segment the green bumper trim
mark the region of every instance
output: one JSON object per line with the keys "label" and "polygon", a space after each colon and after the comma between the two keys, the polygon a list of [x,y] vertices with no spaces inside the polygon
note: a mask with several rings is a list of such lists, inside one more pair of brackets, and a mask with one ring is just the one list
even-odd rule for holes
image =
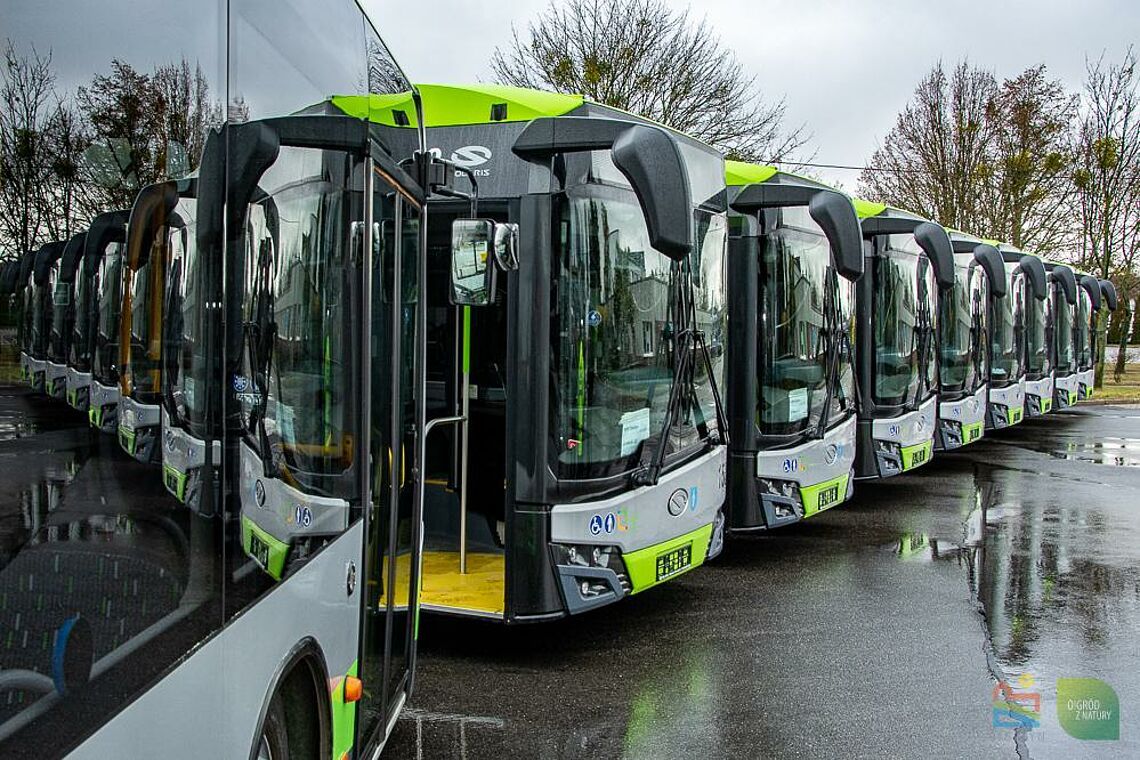
{"label": "green bumper trim", "polygon": [[77,389],[73,388],[68,388],[67,393],[67,404],[73,408],[77,407]]}
{"label": "green bumper trim", "polygon": [[1045,414],[1051,412],[1053,405],[1053,398],[1040,398],[1040,413]]}
{"label": "green bumper trim", "polygon": [[[242,546],[248,556],[252,557],[274,580],[280,580],[283,574],[286,556],[288,551],[288,544],[280,541],[267,532],[258,527],[249,517],[242,516],[241,536]],[[255,537],[266,549],[262,552],[255,550],[253,544]]]}
{"label": "green bumper trim", "polygon": [[137,436],[135,431],[126,428],[120,425],[118,429],[118,438],[121,448],[127,453],[133,457],[135,453],[137,442]]}
{"label": "green bumper trim", "polygon": [[848,488],[849,475],[844,475],[837,478],[809,486],[801,486],[800,492],[806,518],[839,504],[845,500]]}
{"label": "green bumper trim", "polygon": [[182,472],[170,465],[163,464],[163,474],[164,482],[167,488],[180,502],[185,503],[185,492],[188,475]]}
{"label": "green bumper trim", "polygon": [[1020,423],[1024,416],[1024,407],[1020,408],[1010,408],[1008,411],[1008,422],[1010,426]]}
{"label": "green bumper trim", "polygon": [[335,679],[330,696],[331,700],[332,726],[333,739],[332,744],[332,760],[338,760],[348,755],[353,747],[356,711],[356,702],[348,703],[344,702],[345,678],[350,676],[354,677],[358,676],[359,660],[352,663],[345,677]]}
{"label": "green bumper trim", "polygon": [[981,421],[974,423],[962,425],[962,439],[963,445],[975,442],[984,435],[985,421]]}
{"label": "green bumper trim", "polygon": [[[623,557],[630,580],[632,589],[631,593],[635,594],[686,572],[704,563],[713,527],[711,523],[696,530],[673,539],[625,554]],[[686,545],[691,543],[691,561],[688,567],[659,580],[657,576],[657,558]]]}
{"label": "green bumper trim", "polygon": [[928,462],[931,458],[933,447],[933,438],[921,443],[906,447],[901,447],[902,471],[905,472],[911,470]]}
{"label": "green bumper trim", "polygon": [[88,418],[91,425],[96,428],[102,428],[102,423],[103,411],[101,407],[97,408],[95,406],[91,406],[88,410]]}

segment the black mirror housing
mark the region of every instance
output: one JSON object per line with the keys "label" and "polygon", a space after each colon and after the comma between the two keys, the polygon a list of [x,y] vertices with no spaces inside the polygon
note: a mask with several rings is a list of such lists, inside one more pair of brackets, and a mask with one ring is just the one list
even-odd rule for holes
{"label": "black mirror housing", "polygon": [[973,248],[973,257],[986,273],[989,281],[989,291],[995,297],[1005,297],[1008,291],[1003,260],[1000,253],[994,246],[987,244],[980,244]]}
{"label": "black mirror housing", "polygon": [[954,286],[954,271],[953,248],[949,237],[946,231],[942,226],[932,222],[923,222],[916,227],[913,234],[916,240],[926,253],[933,267],[936,280],[941,289],[948,290]]}
{"label": "black mirror housing", "polygon": [[1111,281],[1102,279],[1100,282],[1100,287],[1103,294],[1106,305],[1110,311],[1115,311],[1118,306],[1118,294],[1114,285]]}
{"label": "black mirror housing", "polygon": [[1043,300],[1048,296],[1046,271],[1040,259],[1032,255],[1027,254],[1020,257],[1019,266],[1025,272],[1034,297],[1038,300]]}
{"label": "black mirror housing", "polygon": [[1073,272],[1069,267],[1062,265],[1055,265],[1049,274],[1052,280],[1058,282],[1061,287],[1063,293],[1066,301],[1071,305],[1076,304],[1077,292],[1077,286],[1075,277]]}
{"label": "black mirror housing", "polygon": [[808,205],[809,214],[823,231],[831,246],[833,262],[839,275],[851,281],[859,279],[864,272],[864,262],[861,230],[858,217],[850,200],[841,193],[833,191],[819,191],[813,195]]}
{"label": "black mirror housing", "polygon": [[630,183],[644,214],[651,246],[674,260],[684,259],[693,249],[694,226],[690,182],[687,169],[676,138],[660,127],[611,119],[580,117],[545,117],[532,120],[515,141],[511,151],[526,160],[544,160],[556,154],[610,149],[613,162]]}
{"label": "black mirror housing", "polygon": [[1089,296],[1093,312],[1100,311],[1102,299],[1102,294],[1099,280],[1091,275],[1081,275],[1079,282],[1080,286],[1084,289]]}
{"label": "black mirror housing", "polygon": [[812,218],[821,228],[828,239],[832,252],[832,262],[841,276],[853,281],[862,276],[864,269],[861,226],[854,206],[848,197],[841,192],[807,184],[788,184],[776,182],[753,183],[744,187],[730,204],[734,211],[751,215],[763,209],[802,206],[806,205]]}

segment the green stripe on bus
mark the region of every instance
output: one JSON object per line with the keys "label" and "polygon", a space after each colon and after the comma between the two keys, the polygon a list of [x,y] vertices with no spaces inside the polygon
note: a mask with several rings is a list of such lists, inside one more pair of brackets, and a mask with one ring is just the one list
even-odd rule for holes
{"label": "green stripe on bus", "polygon": [[[673,539],[625,554],[623,558],[629,577],[632,589],[631,593],[635,594],[697,567],[704,563],[713,527],[711,523],[696,530]],[[659,581],[657,577],[657,557],[685,546],[691,543],[691,564],[683,570]]]}
{"label": "green stripe on bus", "polygon": [[355,720],[356,714],[356,702],[346,703],[344,699],[345,681],[347,677],[356,677],[358,673],[359,661],[354,661],[343,678],[338,679],[330,695],[331,700],[332,726],[333,739],[332,744],[332,760],[338,760],[350,752],[354,743]]}
{"label": "green stripe on bus", "polygon": [[800,492],[804,510],[804,518],[808,517],[841,503],[846,498],[849,475],[843,475],[837,478],[811,485],[801,486]]}
{"label": "green stripe on bus", "polygon": [[924,464],[930,460],[933,447],[933,438],[921,443],[901,448],[902,471],[908,471]]}

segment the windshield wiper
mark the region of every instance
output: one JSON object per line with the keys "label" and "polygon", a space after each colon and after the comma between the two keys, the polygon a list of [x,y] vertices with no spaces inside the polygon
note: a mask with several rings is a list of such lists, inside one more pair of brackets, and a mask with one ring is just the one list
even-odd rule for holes
{"label": "windshield wiper", "polygon": [[[658,484],[664,466],[669,433],[684,404],[694,416],[699,437],[714,443],[727,443],[727,422],[709,351],[702,332],[696,329],[696,312],[689,264],[675,263],[673,268],[674,290],[670,311],[676,316],[679,328],[672,334],[674,370],[667,407],[658,438],[649,464],[634,472],[632,478],[635,485],[650,486]],[[713,440],[697,395],[695,381],[695,363],[698,358],[703,362],[716,412],[717,438]]]}
{"label": "windshield wiper", "polygon": [[[827,342],[827,368],[825,400],[816,429],[810,439],[819,440],[824,438],[830,424],[831,407],[839,381],[841,351],[845,350],[848,357],[853,356],[849,331],[843,328],[836,295],[839,286],[837,273],[832,268],[829,272],[828,290],[825,296],[825,322],[828,326],[825,335]],[[852,372],[854,397],[858,398],[857,376]]]}

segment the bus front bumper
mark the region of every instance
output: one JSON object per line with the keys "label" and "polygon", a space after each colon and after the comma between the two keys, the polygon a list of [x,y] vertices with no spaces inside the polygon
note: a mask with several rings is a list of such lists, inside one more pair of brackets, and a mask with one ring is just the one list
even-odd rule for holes
{"label": "bus front bumper", "polygon": [[66,392],[67,402],[71,407],[81,412],[85,412],[89,409],[90,389],[92,378],[92,374],[88,372],[81,372],[69,366],[66,381],[67,388]]}
{"label": "bus front bumper", "polygon": [[952,450],[977,441],[984,436],[986,407],[988,388],[983,384],[973,395],[953,402],[940,402],[939,415],[938,448],[944,450]]}
{"label": "bus front bumper", "polygon": [[859,474],[864,478],[887,478],[912,470],[928,462],[932,455],[936,429],[938,400],[936,395],[923,402],[918,409],[892,418],[871,420],[870,432],[876,472]]}
{"label": "bus front bumper", "polygon": [[1024,416],[1024,380],[1001,388],[990,388],[987,419],[987,429],[1002,429],[1020,423]]}
{"label": "bus front bumper", "polygon": [[792,524],[842,503],[851,497],[853,489],[857,426],[857,420],[853,414],[849,419],[827,431],[822,439],[809,441],[792,448],[760,451],[755,456],[754,471],[748,474],[751,481],[747,492],[739,496],[755,502],[759,510],[729,510],[736,515],[746,514],[758,516],[759,520],[736,517],[730,527],[734,531],[750,531]]}
{"label": "bus front bumper", "polygon": [[616,601],[630,594],[635,594],[687,572],[719,554],[723,547],[725,485],[727,461],[727,447],[722,446],[662,476],[656,486],[644,486],[602,501],[557,505],[550,508],[551,556],[567,613],[575,614]]}
{"label": "bus front bumper", "polygon": [[1078,374],[1075,372],[1063,377],[1057,377],[1055,381],[1054,394],[1056,408],[1059,410],[1066,409],[1073,406],[1077,403],[1079,383]]}
{"label": "bus front bumper", "polygon": [[1051,375],[1037,380],[1027,380],[1025,384],[1025,400],[1024,404],[1027,416],[1036,417],[1049,413],[1053,410],[1054,385],[1054,379]]}
{"label": "bus front bumper", "polygon": [[1091,368],[1078,373],[1078,400],[1088,400],[1092,398],[1094,394],[1095,378],[1095,369]]}
{"label": "bus front bumper", "polygon": [[156,404],[144,404],[130,397],[121,398],[119,406],[118,441],[123,450],[138,461],[145,463],[156,461],[159,457],[158,442],[161,425],[161,407]]}
{"label": "bus front bumper", "polygon": [[96,380],[92,380],[89,389],[89,395],[88,416],[91,426],[107,434],[115,434],[118,427],[118,410],[120,398],[119,385],[107,386]]}
{"label": "bus front bumper", "polygon": [[45,373],[44,388],[45,392],[53,398],[63,400],[66,396],[66,384],[68,368],[66,364],[58,364],[50,361],[45,363]]}

